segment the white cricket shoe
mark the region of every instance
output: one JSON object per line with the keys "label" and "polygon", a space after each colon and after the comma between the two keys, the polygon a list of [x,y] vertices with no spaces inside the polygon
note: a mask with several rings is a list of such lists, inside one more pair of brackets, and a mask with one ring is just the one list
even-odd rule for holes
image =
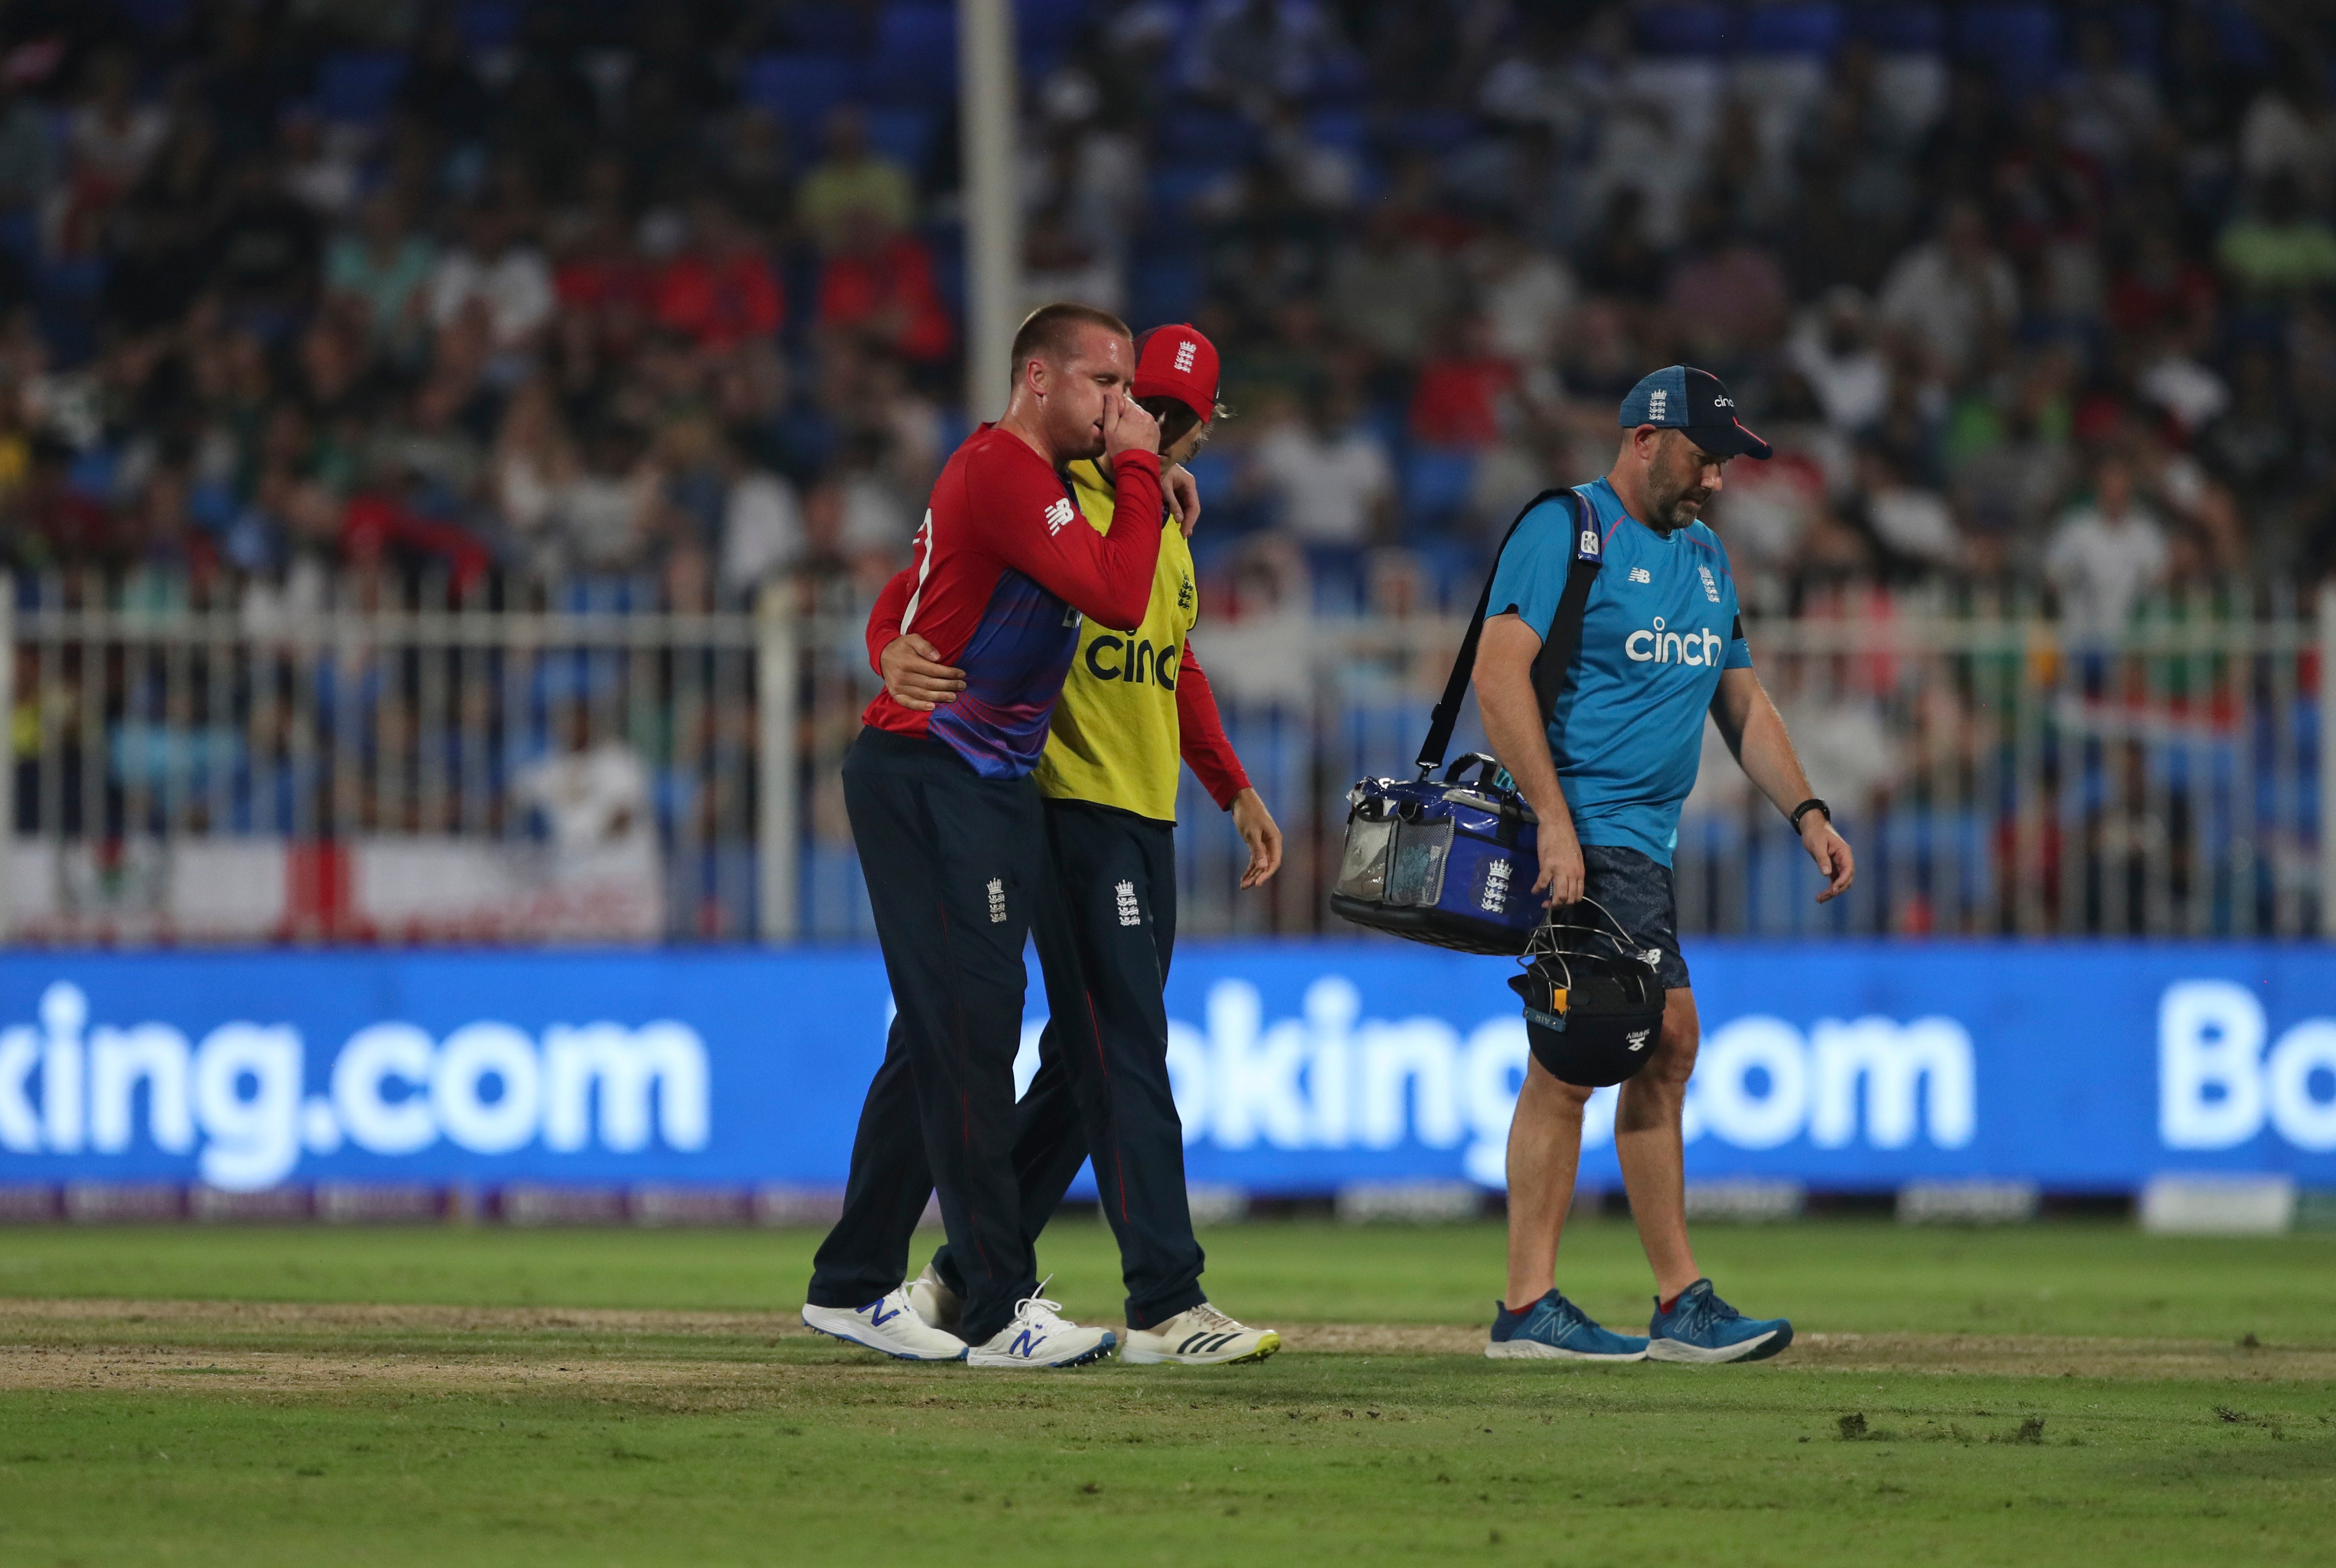
{"label": "white cricket shoe", "polygon": [[902,1359],[924,1361],[959,1360],[968,1358],[968,1346],[955,1335],[926,1325],[911,1309],[906,1290],[898,1287],[873,1303],[855,1310],[805,1305],[801,1315],[807,1329]]}
{"label": "white cricket shoe", "polygon": [[907,1289],[907,1296],[912,1310],[928,1327],[953,1334],[958,1330],[964,1300],[944,1283],[930,1261],[920,1274]]}
{"label": "white cricket shoe", "polygon": [[1043,1298],[1044,1281],[1035,1293],[1018,1302],[1013,1319],[988,1342],[969,1347],[967,1364],[974,1368],[1041,1369],[1076,1366],[1109,1356],[1118,1340],[1109,1329],[1080,1327],[1060,1317],[1060,1303]]}
{"label": "white cricket shoe", "polygon": [[1246,1327],[1204,1300],[1149,1329],[1130,1329],[1122,1359],[1133,1364],[1218,1365],[1261,1361],[1281,1349],[1282,1339],[1276,1330]]}

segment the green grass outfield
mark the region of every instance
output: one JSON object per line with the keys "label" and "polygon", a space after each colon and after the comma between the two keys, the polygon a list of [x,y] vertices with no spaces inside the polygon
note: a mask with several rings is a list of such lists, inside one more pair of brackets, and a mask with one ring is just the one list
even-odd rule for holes
{"label": "green grass outfield", "polygon": [[[1500,1277],[1500,1230],[1264,1222],[1209,1232],[1212,1293],[1236,1314],[1290,1327],[1294,1349],[1261,1367],[1210,1370],[1116,1367],[1025,1376],[882,1363],[806,1336],[792,1322],[815,1238],[800,1232],[187,1227],[0,1229],[0,1564],[196,1563],[2336,1563],[2336,1236],[2219,1241],[2146,1239],[2127,1226],[2062,1222],[1982,1232],[1826,1221],[1699,1232],[1698,1253],[1724,1292],[1748,1310],[1793,1315],[1803,1339],[1777,1361],[1734,1369],[1492,1363],[1473,1353]],[[1578,1223],[1562,1276],[1570,1292],[1618,1327],[1644,1321],[1646,1273],[1626,1222]],[[1058,1225],[1041,1249],[1074,1315],[1116,1320],[1109,1234],[1091,1222]]]}

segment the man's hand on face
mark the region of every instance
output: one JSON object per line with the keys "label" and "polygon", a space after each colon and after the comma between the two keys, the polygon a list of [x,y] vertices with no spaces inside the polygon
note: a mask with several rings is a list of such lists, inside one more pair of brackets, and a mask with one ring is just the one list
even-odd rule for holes
{"label": "man's hand on face", "polygon": [[1103,416],[1106,463],[1114,461],[1124,451],[1139,451],[1158,453],[1160,432],[1157,421],[1137,403],[1123,394],[1114,393],[1106,396]]}
{"label": "man's hand on face", "polygon": [[1196,481],[1188,469],[1180,463],[1167,469],[1163,477],[1170,504],[1184,539],[1191,539],[1200,519],[1202,504]]}
{"label": "man's hand on face", "polygon": [[927,712],[949,702],[967,687],[963,671],[940,663],[937,648],[920,635],[910,633],[893,639],[879,657],[886,691],[903,706],[918,712]]}

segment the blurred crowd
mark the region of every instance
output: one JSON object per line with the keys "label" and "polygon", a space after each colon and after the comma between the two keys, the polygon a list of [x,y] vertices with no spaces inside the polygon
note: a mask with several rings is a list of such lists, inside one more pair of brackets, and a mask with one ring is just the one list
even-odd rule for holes
{"label": "blurred crowd", "polygon": [[[1229,421],[1197,463],[1209,511],[1195,547],[1215,614],[1408,609],[1466,598],[1506,520],[1536,491],[1603,472],[1621,395],[1645,370],[1682,359],[1717,371],[1778,458],[1733,465],[1714,514],[1755,607],[1781,613],[1842,585],[2049,584],[2067,617],[2108,628],[2165,584],[2316,582],[2336,564],[2336,35],[2305,6],[2200,0],[2107,4],[1582,4],[1534,0],[1021,0],[1025,289],[1203,327],[1223,350]],[[598,583],[599,603],[690,610],[738,602],[776,578],[842,609],[902,560],[932,476],[965,428],[952,5],[768,0],[35,0],[0,12],[0,538],[25,581],[103,579],[128,599],[324,609],[355,593],[516,605],[554,583]]]}

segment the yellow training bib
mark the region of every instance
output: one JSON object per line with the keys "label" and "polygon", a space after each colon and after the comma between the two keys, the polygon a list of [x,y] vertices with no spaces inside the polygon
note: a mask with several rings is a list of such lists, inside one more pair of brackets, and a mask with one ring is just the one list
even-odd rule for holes
{"label": "yellow training bib", "polygon": [[[1192,553],[1173,516],[1164,521],[1153,590],[1143,623],[1132,637],[1085,620],[1073,663],[1053,712],[1049,737],[1034,776],[1042,793],[1050,797],[1090,802],[1173,823],[1182,761],[1175,687],[1187,637],[1198,616]],[[1114,516],[1114,490],[1109,474],[1092,461],[1069,465],[1075,494],[1088,521],[1099,532],[1108,532]]]}

